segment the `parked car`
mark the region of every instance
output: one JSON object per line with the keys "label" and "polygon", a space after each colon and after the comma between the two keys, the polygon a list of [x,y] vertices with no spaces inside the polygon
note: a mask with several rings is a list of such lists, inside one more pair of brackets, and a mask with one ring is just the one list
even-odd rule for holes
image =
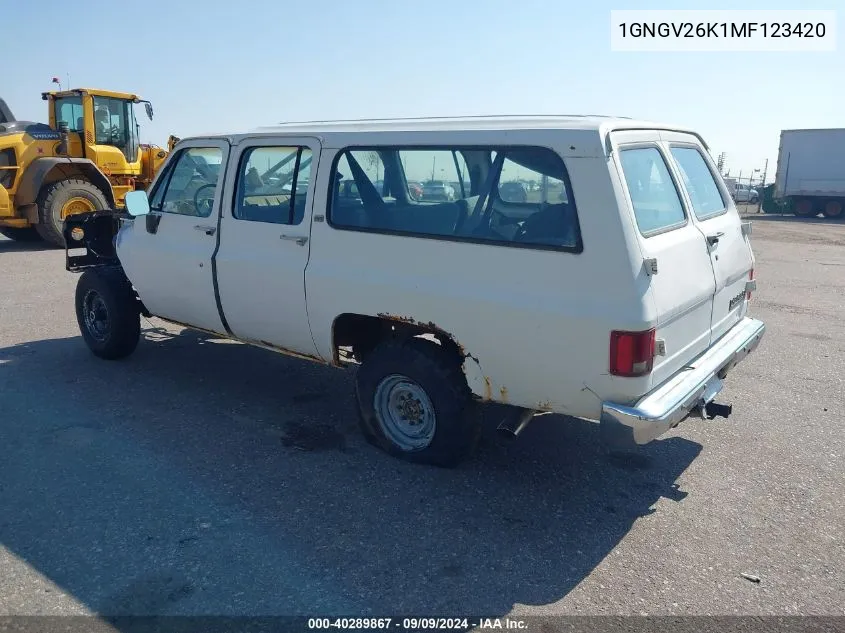
{"label": "parked car", "polygon": [[429,201],[452,201],[457,198],[456,191],[453,186],[446,182],[442,181],[427,181],[423,186],[422,200]]}
{"label": "parked car", "polygon": [[408,188],[411,199],[416,200],[421,200],[423,196],[424,191],[423,186],[420,182],[414,181],[408,181]]}
{"label": "parked car", "polygon": [[[82,338],[94,354],[107,360],[128,357],[139,343],[141,315],[340,368],[355,366],[355,408],[363,435],[377,447],[409,461],[450,466],[471,455],[479,436],[485,403],[502,404],[501,431],[517,435],[539,413],[555,413],[597,421],[602,435],[615,447],[635,447],[654,440],[690,416],[728,416],[731,408],[715,402],[729,373],[761,342],[766,326],[747,312],[756,283],[749,235],[699,135],[676,127],[625,119],[544,117],[533,126],[507,118],[481,118],[390,122],[362,127],[356,122],[280,126],[257,133],[184,139],[172,150],[149,190],[126,194],[126,213],[96,212],[69,216],[64,225],[67,270],[83,272],[76,285],[75,310]],[[432,152],[427,145],[463,154],[478,197],[420,205],[401,192],[389,205],[376,193],[361,166],[375,147],[387,167],[403,177],[403,163],[429,164]],[[256,148],[293,147],[313,160],[315,188],[289,199],[239,194],[246,154]],[[492,187],[505,161],[564,183],[568,202],[503,203]],[[222,169],[193,179],[173,178],[194,153],[217,156]],[[451,186],[427,182],[427,193],[449,199]],[[179,199],[178,213],[159,201]],[[683,171],[693,177],[685,183],[670,176]],[[545,126],[540,147],[534,127]]]}
{"label": "parked car", "polygon": [[738,203],[742,203],[757,204],[759,197],[758,191],[748,185],[741,184],[737,184],[733,193],[734,200]]}
{"label": "parked car", "polygon": [[527,200],[527,192],[525,186],[520,182],[512,181],[499,184],[499,195],[502,200],[506,202],[519,203],[525,203]]}

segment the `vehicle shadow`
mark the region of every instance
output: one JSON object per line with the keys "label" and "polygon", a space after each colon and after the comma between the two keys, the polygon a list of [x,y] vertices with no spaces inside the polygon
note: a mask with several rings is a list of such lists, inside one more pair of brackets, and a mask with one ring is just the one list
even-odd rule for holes
{"label": "vehicle shadow", "polygon": [[676,481],[701,450],[701,445],[674,436],[654,443],[631,455],[606,455],[594,424],[552,415],[537,417],[518,440],[504,445],[497,440],[492,409],[478,455],[455,470],[415,466],[387,456],[366,444],[358,432],[352,393],[352,373],[290,359],[280,355],[187,332],[175,337],[152,328],[131,358],[113,363],[93,358],[79,338],[44,340],[0,349],[0,376],[4,405],[0,420],[0,542],[20,563],[15,575],[30,568],[59,587],[26,599],[16,607],[32,614],[51,612],[63,593],[100,615],[308,615],[463,614],[504,615],[517,604],[544,605],[558,601],[590,574],[661,497],[678,503],[686,496]]}
{"label": "vehicle shadow", "polygon": [[0,255],[4,252],[20,252],[37,251],[58,250],[57,246],[48,243],[40,240],[26,241],[16,241],[0,236]]}

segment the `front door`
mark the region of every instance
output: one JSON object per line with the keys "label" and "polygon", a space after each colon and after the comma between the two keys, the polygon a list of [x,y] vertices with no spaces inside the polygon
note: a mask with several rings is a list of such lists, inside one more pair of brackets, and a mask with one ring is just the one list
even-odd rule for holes
{"label": "front door", "polygon": [[221,223],[221,244],[215,260],[222,311],[232,335],[242,340],[268,345],[306,356],[319,356],[311,334],[306,307],[305,272],[310,250],[311,209],[314,196],[314,183],[320,152],[320,142],[314,138],[287,139],[283,140],[252,139],[238,146],[226,179],[226,202]]}
{"label": "front door", "polygon": [[225,333],[216,301],[213,277],[212,257],[216,247],[222,183],[222,165],[226,164],[230,143],[217,139],[197,139],[182,143],[179,150],[169,158],[150,193],[150,215],[137,217],[119,233],[117,252],[124,269],[146,307],[154,315],[206,330]]}

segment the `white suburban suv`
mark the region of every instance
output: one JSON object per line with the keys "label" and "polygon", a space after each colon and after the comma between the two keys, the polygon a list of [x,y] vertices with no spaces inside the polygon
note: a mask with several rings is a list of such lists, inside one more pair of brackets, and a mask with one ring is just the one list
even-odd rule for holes
{"label": "white suburban suv", "polygon": [[[477,117],[461,119],[365,121],[288,124],[237,135],[183,139],[174,149],[148,192],[129,193],[126,213],[96,212],[67,219],[67,269],[82,272],[76,292],[76,313],[83,338],[95,355],[114,360],[132,353],[140,337],[140,314],[337,367],[357,366],[356,393],[362,431],[370,441],[394,455],[420,462],[451,466],[470,454],[479,436],[481,404],[489,401],[510,405],[503,426],[517,434],[535,414],[551,412],[598,421],[610,442],[633,446],[650,442],[691,415],[727,415],[731,408],[714,402],[726,374],[760,343],[765,324],[746,315],[755,282],[749,223],[742,223],[702,139],[691,130],[624,119],[593,117]],[[431,180],[432,173],[446,181],[467,183],[456,200],[431,201],[410,194],[408,182]],[[520,201],[500,195],[501,187],[519,178],[540,182]]]}

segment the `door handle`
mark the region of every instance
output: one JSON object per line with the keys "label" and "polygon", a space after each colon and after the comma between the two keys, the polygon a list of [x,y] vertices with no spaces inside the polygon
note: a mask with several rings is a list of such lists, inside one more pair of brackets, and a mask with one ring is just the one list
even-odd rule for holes
{"label": "door handle", "polygon": [[286,235],[282,234],[279,238],[283,240],[294,241],[299,245],[302,246],[306,244],[308,240],[308,237],[298,236],[294,236]]}
{"label": "door handle", "polygon": [[216,231],[216,227],[207,225],[195,225],[194,228],[196,230],[205,232],[205,234],[210,236],[214,235]]}
{"label": "door handle", "polygon": [[724,236],[724,232],[720,232],[713,234],[706,237],[708,244],[712,246],[719,242],[719,239]]}

